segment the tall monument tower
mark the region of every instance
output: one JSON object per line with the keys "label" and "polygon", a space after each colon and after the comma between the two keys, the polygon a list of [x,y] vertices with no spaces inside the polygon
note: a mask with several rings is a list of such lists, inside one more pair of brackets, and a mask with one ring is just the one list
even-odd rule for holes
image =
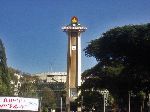
{"label": "tall monument tower", "polygon": [[71,23],[69,25],[62,27],[63,31],[67,33],[68,37],[68,44],[67,61],[67,80],[66,85],[67,83],[66,87],[67,95],[66,102],[67,108],[67,112],[70,112],[70,102],[74,101],[78,96],[79,92],[78,91],[78,87],[81,86],[81,33],[85,31],[88,28],[81,26],[78,22],[78,18],[74,16],[74,17],[71,18]]}

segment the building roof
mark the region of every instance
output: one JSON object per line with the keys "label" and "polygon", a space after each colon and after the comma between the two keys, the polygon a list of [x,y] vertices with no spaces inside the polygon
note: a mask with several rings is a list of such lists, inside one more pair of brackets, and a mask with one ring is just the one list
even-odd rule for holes
{"label": "building roof", "polygon": [[62,76],[66,76],[67,74],[67,72],[43,72],[41,73],[37,73],[35,74],[36,76],[49,75]]}

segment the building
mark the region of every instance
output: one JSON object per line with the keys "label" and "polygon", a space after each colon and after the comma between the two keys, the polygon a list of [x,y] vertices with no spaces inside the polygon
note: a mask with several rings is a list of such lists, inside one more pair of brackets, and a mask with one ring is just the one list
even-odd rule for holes
{"label": "building", "polygon": [[41,72],[43,73],[38,73],[34,75],[38,76],[41,81],[46,82],[61,82],[66,83],[67,73],[65,72]]}
{"label": "building", "polygon": [[14,85],[14,96],[18,96],[19,90],[20,86],[21,88],[21,84],[20,80],[23,76],[19,74],[15,73],[14,72],[14,76],[18,79],[16,81],[12,80],[11,79],[11,84]]}
{"label": "building", "polygon": [[55,95],[56,105],[56,112],[60,112],[61,110],[61,106],[62,108],[62,110],[65,111],[65,106],[66,108],[65,102],[65,98],[62,96],[65,94],[64,90],[65,92],[66,83],[67,73],[65,72],[44,72],[40,73],[33,74],[36,76],[40,79],[40,84],[39,82],[38,88],[41,88],[39,89],[46,87],[51,88],[49,89],[53,91]]}

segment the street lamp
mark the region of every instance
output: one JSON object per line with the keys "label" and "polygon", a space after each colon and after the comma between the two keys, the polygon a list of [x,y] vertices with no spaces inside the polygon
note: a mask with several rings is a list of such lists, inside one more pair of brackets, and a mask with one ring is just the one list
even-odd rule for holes
{"label": "street lamp", "polygon": [[105,112],[105,106],[107,106],[107,100],[109,92],[106,88],[105,90],[100,91],[100,92],[103,96],[103,101],[104,99],[103,106],[104,104],[103,110],[104,108],[103,112]]}

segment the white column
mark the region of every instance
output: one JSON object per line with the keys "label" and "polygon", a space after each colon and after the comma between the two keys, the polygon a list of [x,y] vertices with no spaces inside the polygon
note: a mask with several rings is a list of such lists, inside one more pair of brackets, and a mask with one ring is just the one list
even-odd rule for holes
{"label": "white column", "polygon": [[77,74],[78,79],[77,83],[78,81],[78,86],[81,86],[81,37],[79,32],[78,37],[78,43],[77,41],[78,47],[78,61],[77,59],[78,63],[77,61],[78,65],[78,69]]}
{"label": "white column", "polygon": [[61,100],[61,112],[62,112],[62,96],[60,100]]}
{"label": "white column", "polygon": [[129,106],[128,104],[129,110],[128,111],[130,112],[130,99],[131,95],[130,97],[131,93],[130,95],[131,92],[129,90],[129,100],[128,98],[129,102]]}
{"label": "white column", "polygon": [[103,110],[104,108],[103,112],[105,112],[105,104],[106,94],[104,94],[104,106]]}
{"label": "white column", "polygon": [[[68,45],[68,55],[67,60],[68,61],[67,64],[68,69],[67,67],[68,73],[67,72],[68,80],[68,87],[69,91],[68,89],[69,97],[70,98],[71,97],[70,90],[70,78],[71,72],[70,70],[71,66],[70,68],[71,64],[70,65],[71,61],[70,59],[72,55],[72,50],[70,49],[72,49],[71,36],[70,32],[68,32],[68,42],[69,40]],[[70,101],[69,100],[69,102],[70,102]]]}

